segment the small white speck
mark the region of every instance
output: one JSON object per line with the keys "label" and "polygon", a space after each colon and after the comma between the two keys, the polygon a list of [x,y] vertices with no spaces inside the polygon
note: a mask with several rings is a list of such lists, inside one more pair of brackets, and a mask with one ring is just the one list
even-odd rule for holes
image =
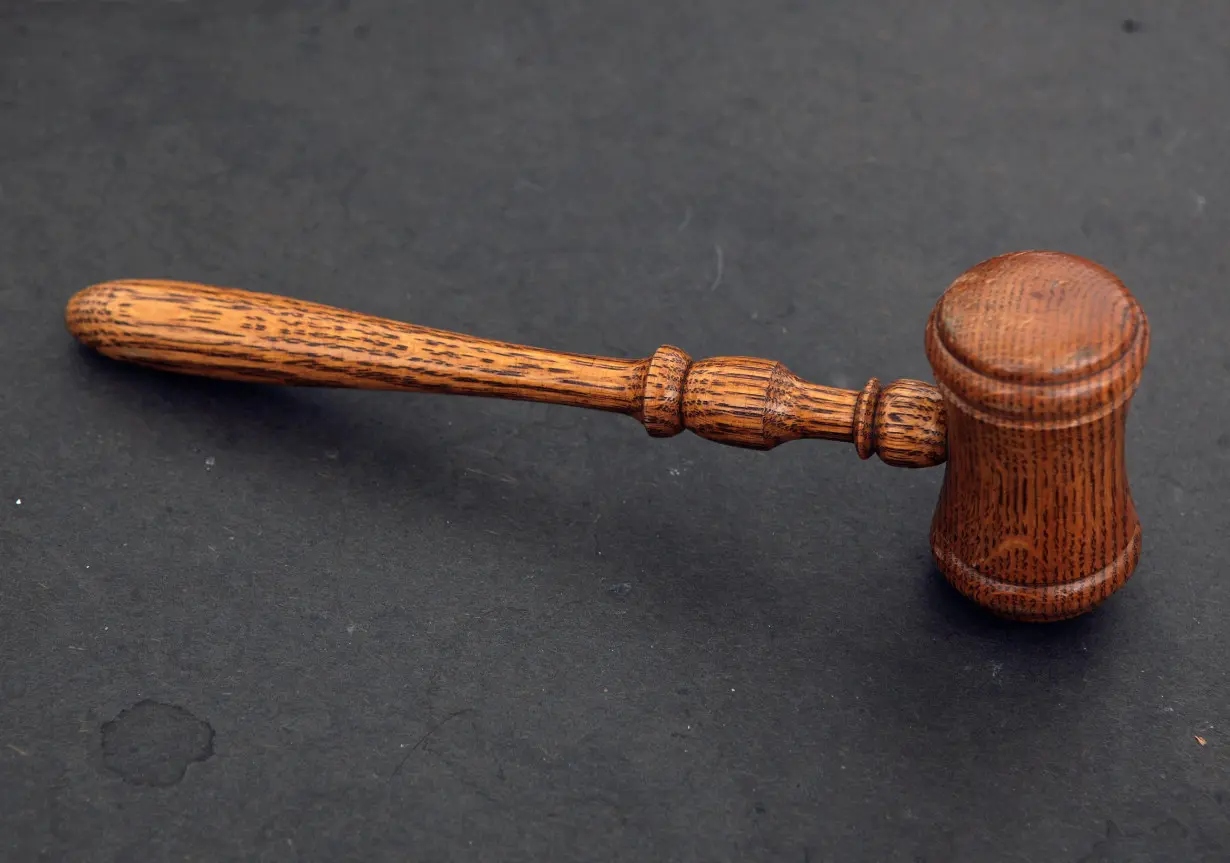
{"label": "small white speck", "polygon": [[731,688],[731,692],[735,692],[735,688]]}
{"label": "small white speck", "polygon": [[403,743],[399,745],[399,748],[405,748],[406,743]]}
{"label": "small white speck", "polygon": [[1195,215],[1199,216],[1203,214],[1207,201],[1205,197],[1197,193],[1193,193],[1195,206]]}
{"label": "small white speck", "polygon": [[669,475],[677,477],[681,475],[681,470],[677,468],[669,468],[668,471]]}
{"label": "small white speck", "polygon": [[19,497],[15,502],[16,505],[21,505],[22,503],[22,501]]}
{"label": "small white speck", "polygon": [[85,568],[88,569],[90,568],[90,565],[85,565]]}
{"label": "small white speck", "polygon": [[352,622],[346,626],[346,630],[348,634],[353,634],[357,626]]}
{"label": "small white speck", "polygon": [[205,459],[206,470],[210,470],[216,463],[215,457],[210,456]]}

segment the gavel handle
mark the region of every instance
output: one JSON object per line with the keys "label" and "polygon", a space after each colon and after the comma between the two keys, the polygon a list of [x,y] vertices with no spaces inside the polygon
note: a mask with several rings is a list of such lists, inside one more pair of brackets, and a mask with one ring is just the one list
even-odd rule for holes
{"label": "gavel handle", "polygon": [[676,346],[662,346],[650,357],[633,360],[556,352],[417,326],[281,296],[174,281],[126,280],[96,284],[73,295],[66,309],[66,325],[75,338],[108,357],[167,371],[224,379],[292,385],[431,392],[543,402],[622,413],[638,419],[653,437],[669,437],[685,429],[722,444],[765,450],[792,439],[815,438],[853,442],[863,459],[875,452],[888,464],[920,468],[943,462],[947,451],[943,402],[935,388],[920,381],[900,380],[882,389],[873,377],[860,393],[806,382],[775,361],[745,357],[722,357],[694,361]]}

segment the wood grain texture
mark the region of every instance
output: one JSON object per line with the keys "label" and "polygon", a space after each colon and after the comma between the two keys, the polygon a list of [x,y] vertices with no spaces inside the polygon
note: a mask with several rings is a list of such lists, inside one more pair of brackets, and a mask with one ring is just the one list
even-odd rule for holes
{"label": "wood grain texture", "polygon": [[669,437],[685,430],[726,445],[765,450],[791,440],[811,438],[852,442],[863,459],[877,452],[886,463],[908,468],[941,464],[946,456],[945,412],[936,389],[919,381],[899,381],[882,391],[874,378],[861,393],[806,382],[775,361],[743,357],[722,357],[694,361],[678,347],[662,346],[650,357],[635,360],[562,353],[418,326],[280,296],[182,282],[127,280],[101,283],[82,290],[67,303],[66,326],[77,339],[108,357],[168,371],[228,379],[300,386],[322,386],[446,393],[543,402],[616,412],[637,418],[653,437]]}
{"label": "wood grain texture", "polygon": [[167,281],[116,281],[88,287],[69,300],[65,322],[75,337],[109,357],[175,372],[266,383],[432,392],[536,401],[616,412],[636,418],[653,437],[668,437],[686,430],[722,444],[764,450],[798,438],[849,441],[862,459],[876,454],[887,464],[916,468],[948,462],[931,529],[931,546],[939,568],[960,592],[1000,615],[1027,621],[1054,621],[1090,611],[1126,582],[1141,556],[1141,529],[1126,477],[1124,436],[1128,404],[1139,383],[1148,352],[1150,330],[1138,303],[1114,275],[1090,261],[1054,252],[1022,252],[987,260],[958,278],[937,302],[926,327],[925,346],[938,386],[903,379],[882,387],[874,377],[858,392],[806,382],[775,361],[739,356],[697,360],[668,344],[644,359],[621,359],[562,353],[417,326],[275,295]]}
{"label": "wood grain texture", "polygon": [[1150,345],[1147,321],[1137,301],[1112,273],[1082,258],[1053,252],[1021,252],[985,261],[958,278],[934,307],[926,332],[926,350],[947,410],[949,459],[931,530],[931,545],[939,567],[956,588],[982,606],[1011,619],[1049,621],[1077,616],[1097,606],[1128,580],[1141,554],[1141,529],[1127,479],[1124,439],[1128,404],[1139,383]]}
{"label": "wood grain texture", "polygon": [[879,394],[876,411],[869,413],[872,426],[868,446],[873,446],[885,463],[900,466],[923,466],[945,461],[948,444],[946,410],[942,397],[934,386],[916,380],[902,379],[887,386]]}

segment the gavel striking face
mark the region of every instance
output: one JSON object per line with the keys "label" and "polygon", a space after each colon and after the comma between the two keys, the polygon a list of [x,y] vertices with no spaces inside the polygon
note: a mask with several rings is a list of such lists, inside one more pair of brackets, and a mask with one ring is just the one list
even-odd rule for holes
{"label": "gavel striking face", "polygon": [[1027,621],[1051,621],[1077,616],[1094,608],[1127,581],[1140,558],[1141,531],[1125,472],[1125,417],[1148,354],[1149,325],[1137,301],[1111,272],[1082,258],[1054,252],[1020,252],[987,260],[961,275],[938,300],[926,326],[925,347],[937,384],[902,379],[882,388],[874,377],[859,393],[805,382],[777,362],[741,356],[694,360],[677,347],[663,346],[646,359],[631,360],[560,353],[437,330],[277,296],[170,281],[111,281],[83,289],[67,304],[66,326],[77,339],[108,357],[173,372],[264,383],[445,393],[536,401],[616,412],[637,418],[653,437],[670,437],[686,430],[718,443],[763,450],[800,438],[851,441],[859,456],[913,469],[946,463],[945,476],[929,534],[936,565],[961,593],[1000,616]]}

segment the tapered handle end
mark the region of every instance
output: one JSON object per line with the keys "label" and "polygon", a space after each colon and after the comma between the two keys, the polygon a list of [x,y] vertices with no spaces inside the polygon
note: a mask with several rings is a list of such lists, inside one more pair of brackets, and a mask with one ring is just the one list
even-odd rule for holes
{"label": "tapered handle end", "polygon": [[93,349],[98,349],[105,344],[107,331],[114,319],[112,306],[115,294],[113,283],[100,283],[80,290],[69,299],[65,311],[65,325],[70,334],[81,343]]}

